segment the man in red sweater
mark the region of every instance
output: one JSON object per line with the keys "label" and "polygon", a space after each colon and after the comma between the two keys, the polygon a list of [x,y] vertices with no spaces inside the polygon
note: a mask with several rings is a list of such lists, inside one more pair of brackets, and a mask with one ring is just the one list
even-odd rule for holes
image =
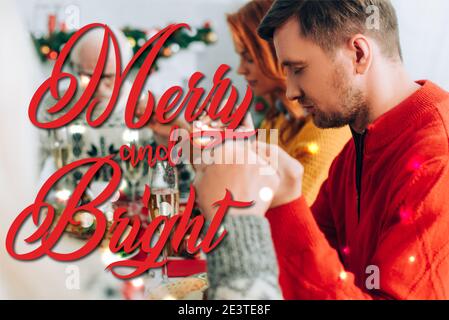
{"label": "man in red sweater", "polygon": [[[301,196],[301,170],[282,152],[277,177],[258,176],[256,167],[248,164],[216,165],[207,169],[199,182],[198,199],[207,217],[212,215],[211,203],[223,197],[225,187],[232,192],[235,200],[246,201],[255,200],[251,209],[231,209],[231,216],[265,215],[269,222],[280,271],[279,280],[284,298],[291,299],[449,299],[449,293],[449,152],[449,94],[430,81],[413,82],[407,74],[402,61],[396,14],[389,0],[318,1],[296,0],[277,0],[261,23],[258,33],[262,38],[273,41],[279,59],[286,73],[288,98],[299,102],[312,116],[317,127],[328,128],[350,124],[354,137],[335,160],[315,202],[310,210]],[[260,200],[258,187],[269,184],[277,189],[271,202]],[[241,235],[236,223],[227,237]],[[253,254],[242,248],[241,257]],[[214,186],[202,191],[203,185]],[[265,241],[254,236],[252,241]],[[254,263],[254,273],[259,271]]]}

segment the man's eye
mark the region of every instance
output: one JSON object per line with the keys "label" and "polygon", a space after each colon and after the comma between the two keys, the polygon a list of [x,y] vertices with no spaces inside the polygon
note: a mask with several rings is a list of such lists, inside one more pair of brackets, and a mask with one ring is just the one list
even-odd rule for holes
{"label": "man's eye", "polygon": [[295,68],[293,71],[294,74],[297,75],[301,74],[304,68]]}

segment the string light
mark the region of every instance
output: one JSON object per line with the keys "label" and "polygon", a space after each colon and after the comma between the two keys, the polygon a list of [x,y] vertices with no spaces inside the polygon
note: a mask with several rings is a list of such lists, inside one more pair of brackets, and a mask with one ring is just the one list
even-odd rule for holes
{"label": "string light", "polygon": [[172,55],[172,50],[168,47],[164,48],[162,51],[162,55],[166,57],[168,57]]}
{"label": "string light", "polygon": [[421,163],[417,161],[413,161],[412,164],[412,168],[416,170],[417,170],[421,167]]}
{"label": "string light", "polygon": [[350,251],[349,247],[347,246],[342,249],[344,250],[342,250],[345,255],[349,255]]}
{"label": "string light", "polygon": [[307,149],[310,154],[317,154],[319,150],[319,147],[317,143],[313,142],[307,145]]}
{"label": "string light", "polygon": [[80,222],[82,228],[88,228],[93,225],[95,219],[93,215],[88,212],[81,212],[77,213],[75,220]]}
{"label": "string light", "polygon": [[[199,28],[192,28],[189,30],[181,30],[176,33],[172,39],[168,42],[169,46],[162,49],[161,55],[157,55],[156,59],[163,57],[169,58],[175,53],[190,46],[194,49],[198,44],[207,45],[215,43],[218,39],[217,35],[211,26],[209,21]],[[45,35],[33,36],[33,41],[39,55],[43,61],[55,60],[57,59],[65,44],[76,31],[68,31],[63,25],[59,30],[55,30],[51,32],[51,36]],[[125,34],[134,53],[139,49],[145,45],[145,43],[160,31],[157,27],[149,30],[130,28],[127,27],[122,30]],[[133,68],[139,68],[145,59],[138,59],[137,63],[133,65]],[[156,69],[157,64],[155,63]]]}
{"label": "string light", "polygon": [[55,51],[51,51],[48,56],[50,56],[48,57],[52,60],[56,60],[57,56],[58,58],[58,53]]}
{"label": "string light", "polygon": [[136,40],[133,38],[132,37],[128,37],[129,42],[132,47],[135,47],[136,45]]}
{"label": "string light", "polygon": [[401,209],[400,212],[400,216],[401,222],[406,223],[410,221],[412,214],[412,212],[410,210],[406,209]]}
{"label": "string light", "polygon": [[43,45],[45,46],[42,46],[40,50],[42,54],[47,55],[50,51],[50,49],[47,45]]}
{"label": "string light", "polygon": [[69,128],[69,132],[73,135],[74,134],[84,134],[86,130],[85,126],[77,124],[73,125],[72,124]]}
{"label": "string light", "polygon": [[259,190],[259,196],[261,200],[265,202],[269,202],[272,200],[273,196],[273,191],[271,188],[267,187],[264,187]]}
{"label": "string light", "polygon": [[123,131],[122,137],[123,141],[128,144],[135,143],[139,138],[139,131],[137,130],[133,130],[127,129]]}
{"label": "string light", "polygon": [[414,157],[409,161],[407,166],[409,170],[413,171],[418,170],[419,170],[422,165],[422,163],[421,159],[418,158],[420,157]]}
{"label": "string light", "polygon": [[71,195],[71,191],[66,189],[63,189],[56,192],[55,195],[58,201],[63,202],[67,201],[70,197]]}
{"label": "string light", "polygon": [[85,75],[81,75],[80,78],[80,85],[83,87],[87,87],[90,81],[90,77]]}
{"label": "string light", "polygon": [[415,256],[410,256],[408,260],[409,260],[410,263],[414,263],[416,260]]}
{"label": "string light", "polygon": [[144,284],[144,280],[141,278],[136,278],[132,280],[131,279],[131,283],[133,287],[138,288],[143,286]]}
{"label": "string light", "polygon": [[346,280],[348,275],[347,274],[345,271],[341,271],[339,275],[339,278],[344,281],[345,280]]}
{"label": "string light", "polygon": [[209,32],[206,36],[206,41],[210,43],[213,43],[217,41],[218,39],[217,34],[213,32]]}

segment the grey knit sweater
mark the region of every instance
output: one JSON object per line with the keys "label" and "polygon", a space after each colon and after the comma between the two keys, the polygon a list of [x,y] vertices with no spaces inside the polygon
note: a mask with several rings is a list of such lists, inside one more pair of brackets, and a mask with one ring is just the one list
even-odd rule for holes
{"label": "grey knit sweater", "polygon": [[265,218],[254,216],[227,216],[222,225],[228,232],[223,241],[211,252],[207,256],[207,261],[209,285],[208,295],[209,299],[282,299],[278,283],[278,268],[269,225]]}

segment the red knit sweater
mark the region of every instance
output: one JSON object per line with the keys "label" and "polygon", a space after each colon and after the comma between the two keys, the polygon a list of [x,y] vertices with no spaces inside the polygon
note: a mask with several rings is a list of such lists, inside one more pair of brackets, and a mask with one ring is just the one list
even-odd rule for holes
{"label": "red knit sweater", "polygon": [[280,268],[280,282],[285,299],[449,299],[449,137],[449,94],[428,81],[418,83],[423,85],[418,91],[369,126],[366,133],[361,183],[360,214],[358,219],[355,173],[356,159],[354,142],[350,141],[333,163],[327,180],[322,186],[316,201],[310,211],[303,198],[267,212]]}

